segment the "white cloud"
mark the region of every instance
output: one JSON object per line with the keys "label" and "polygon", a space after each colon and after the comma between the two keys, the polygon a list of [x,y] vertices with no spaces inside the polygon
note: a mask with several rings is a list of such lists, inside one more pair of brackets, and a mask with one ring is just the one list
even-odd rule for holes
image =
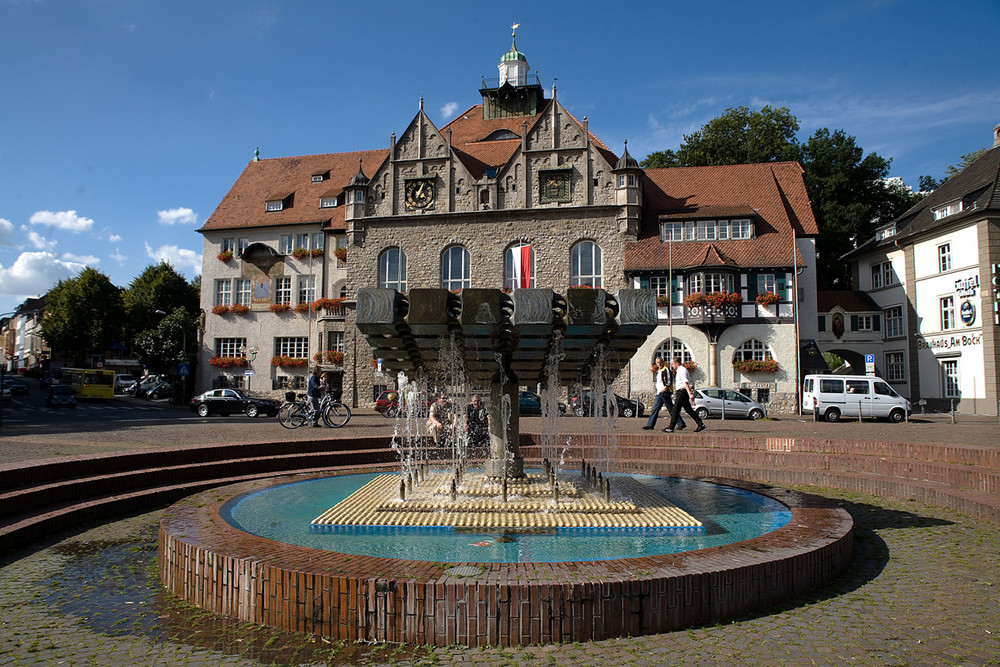
{"label": "white cloud", "polygon": [[107,240],[111,242],[116,242],[120,241],[122,237],[120,235],[116,234],[110,234]]}
{"label": "white cloud", "polygon": [[121,253],[119,249],[116,248],[115,252],[110,254],[108,257],[115,261],[120,265],[123,265],[128,256]]}
{"label": "white cloud", "polygon": [[440,110],[441,116],[445,119],[450,120],[453,115],[454,115],[458,108],[458,104],[455,102],[447,102]]}
{"label": "white cloud", "polygon": [[14,244],[12,239],[14,231],[14,224],[5,219],[0,218],[0,246],[13,246]]}
{"label": "white cloud", "polygon": [[98,257],[91,255],[77,255],[70,253],[63,253],[62,258],[65,261],[69,263],[78,263],[90,266],[96,265],[100,263],[100,259]]}
{"label": "white cloud", "polygon": [[35,231],[30,231],[28,235],[29,241],[34,248],[38,250],[51,251],[56,247],[57,241],[51,241],[46,239]]}
{"label": "white cloud", "polygon": [[174,267],[179,270],[185,267],[191,268],[195,274],[201,274],[202,258],[201,254],[191,250],[179,248],[177,245],[167,245],[161,246],[155,250],[145,243],[147,256],[158,261],[166,261]]}
{"label": "white cloud", "polygon": [[35,213],[29,218],[29,222],[33,225],[42,225],[68,231],[77,232],[89,231],[92,227],[95,221],[85,217],[78,216],[75,210],[58,212],[44,211],[39,211]]}
{"label": "white cloud", "polygon": [[190,208],[183,207],[166,210],[161,210],[157,212],[159,223],[164,225],[185,224],[195,224],[197,221],[197,215]]}
{"label": "white cloud", "polygon": [[76,276],[85,266],[81,263],[61,260],[48,252],[23,252],[8,269],[0,265],[0,295],[23,298],[37,296],[45,292],[61,280]]}

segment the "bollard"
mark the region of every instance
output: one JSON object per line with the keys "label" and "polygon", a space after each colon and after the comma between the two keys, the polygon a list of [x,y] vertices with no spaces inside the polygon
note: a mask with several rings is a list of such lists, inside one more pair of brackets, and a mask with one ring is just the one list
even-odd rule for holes
{"label": "bollard", "polygon": [[859,423],[862,423],[863,419],[862,418],[862,402],[863,401],[859,400]]}
{"label": "bollard", "polygon": [[955,402],[953,398],[951,401],[951,423],[954,424],[956,423],[955,414]]}
{"label": "bollard", "polygon": [[457,485],[455,480],[453,479],[451,483],[450,492],[450,498],[453,503],[457,500]]}
{"label": "bollard", "polygon": [[506,471],[505,471],[501,486],[502,498],[502,502],[506,504],[508,495],[508,486],[506,474]]}
{"label": "bollard", "polygon": [[611,494],[610,479],[605,479],[604,491],[605,501],[610,504],[611,498]]}
{"label": "bollard", "polygon": [[559,501],[559,490],[558,483],[557,483],[553,485],[553,500],[554,504],[558,505]]}
{"label": "bollard", "polygon": [[399,486],[399,501],[406,501],[406,484],[404,479],[401,479]]}

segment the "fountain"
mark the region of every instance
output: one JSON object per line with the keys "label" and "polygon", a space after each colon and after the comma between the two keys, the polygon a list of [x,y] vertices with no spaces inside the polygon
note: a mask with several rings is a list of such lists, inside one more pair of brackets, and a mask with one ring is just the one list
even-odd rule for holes
{"label": "fountain", "polygon": [[[430,644],[506,645],[587,640],[657,632],[734,617],[797,595],[838,573],[851,561],[851,518],[842,510],[823,508],[811,497],[761,488],[722,511],[741,490],[700,481],[624,474],[625,464],[588,436],[571,436],[557,453],[551,435],[528,435],[535,467],[526,467],[521,445],[518,386],[542,384],[551,408],[558,386],[589,384],[598,397],[656,325],[655,295],[647,290],[570,289],[564,297],[546,289],[482,290],[412,289],[406,296],[389,289],[360,289],[357,295],[356,325],[387,369],[404,372],[427,388],[427,377],[436,373],[441,389],[458,390],[458,383],[483,390],[489,397],[489,446],[479,459],[462,442],[437,447],[410,418],[405,427],[407,446],[392,443],[401,456],[399,472],[388,472],[382,458],[370,457],[375,473],[278,478],[212,489],[168,508],[161,521],[160,572],[164,584],[182,598],[205,608],[251,622],[338,638]],[[628,436],[630,466],[654,465],[658,456],[653,437]],[[760,517],[752,531],[743,529],[744,516]],[[573,450],[580,466],[564,461],[565,450]]]}

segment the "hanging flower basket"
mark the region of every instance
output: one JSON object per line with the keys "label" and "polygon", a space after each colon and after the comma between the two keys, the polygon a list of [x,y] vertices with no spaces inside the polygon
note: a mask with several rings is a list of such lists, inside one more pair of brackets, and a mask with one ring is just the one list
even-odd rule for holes
{"label": "hanging flower basket", "polygon": [[234,255],[233,251],[227,250],[228,251],[221,252],[217,254],[217,259],[221,262],[226,263],[233,259]]}
{"label": "hanging flower basket", "polygon": [[319,352],[313,355],[313,361],[339,365],[343,364],[343,353],[336,351],[329,351]]}
{"label": "hanging flower basket", "polygon": [[309,312],[310,308],[310,303],[303,302],[298,304],[293,308],[296,313],[304,314]]}
{"label": "hanging flower basket", "polygon": [[741,373],[750,374],[758,374],[775,373],[779,369],[779,365],[777,361],[772,359],[760,360],[745,360],[737,359],[733,361],[733,368]]}
{"label": "hanging flower basket", "polygon": [[327,311],[332,311],[341,307],[342,307],[346,299],[342,298],[320,298],[311,303],[311,307],[314,312],[322,310]]}
{"label": "hanging flower basket", "polygon": [[309,360],[306,358],[298,358],[285,355],[277,355],[272,358],[271,362],[272,366],[288,368],[304,367],[308,365]]}
{"label": "hanging flower basket", "polygon": [[316,248],[311,251],[311,255],[314,257],[322,257],[324,254],[324,250],[320,248]]}
{"label": "hanging flower basket", "polygon": [[248,364],[247,359],[242,357],[212,357],[209,361],[210,365],[217,368],[246,367]]}
{"label": "hanging flower basket", "polygon": [[338,260],[345,261],[347,260],[347,247],[337,247],[334,251],[334,255]]}
{"label": "hanging flower basket", "polygon": [[250,308],[248,306],[241,304],[233,304],[229,309],[230,313],[241,316],[247,315],[250,311]]}
{"label": "hanging flower basket", "polygon": [[289,305],[282,303],[275,303],[270,305],[269,310],[273,313],[281,313],[289,311]]}
{"label": "hanging flower basket", "polygon": [[769,291],[757,295],[756,299],[756,303],[761,306],[769,306],[777,303],[781,300],[778,294]]}
{"label": "hanging flower basket", "polygon": [[218,315],[224,315],[230,312],[230,307],[226,305],[220,305],[213,306],[212,313]]}
{"label": "hanging flower basket", "polygon": [[310,255],[310,253],[307,249],[303,248],[296,248],[292,250],[291,254],[294,258],[299,259],[304,259]]}

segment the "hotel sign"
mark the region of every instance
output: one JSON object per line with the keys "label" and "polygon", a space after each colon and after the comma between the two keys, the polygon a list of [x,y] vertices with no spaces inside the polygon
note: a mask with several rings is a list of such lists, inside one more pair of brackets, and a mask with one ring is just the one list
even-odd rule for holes
{"label": "hotel sign", "polygon": [[976,296],[976,294],[980,285],[979,280],[979,275],[969,277],[955,280],[955,290],[959,298],[967,298]]}

